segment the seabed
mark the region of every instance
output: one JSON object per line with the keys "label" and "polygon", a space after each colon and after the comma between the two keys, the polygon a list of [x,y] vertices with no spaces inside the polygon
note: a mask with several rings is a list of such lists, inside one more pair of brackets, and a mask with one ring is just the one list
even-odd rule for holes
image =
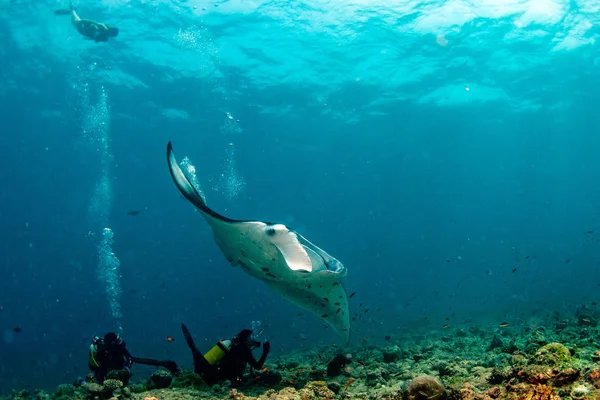
{"label": "seabed", "polygon": [[597,317],[584,313],[578,316],[566,319],[554,318],[543,324],[459,328],[449,327],[430,332],[426,335],[407,337],[389,337],[375,344],[366,339],[355,345],[344,349],[331,346],[271,357],[262,371],[258,371],[239,387],[231,388],[228,383],[207,387],[202,380],[189,370],[176,377],[164,370],[157,370],[146,382],[129,382],[129,377],[114,373],[103,385],[87,383],[80,387],[61,385],[51,393],[40,391],[14,391],[12,395],[0,399],[34,399],[63,400],[69,399],[104,400],[125,400],[258,399],[262,400],[365,399],[447,400],[472,399],[547,400],[566,399],[571,400],[600,399],[600,338]]}

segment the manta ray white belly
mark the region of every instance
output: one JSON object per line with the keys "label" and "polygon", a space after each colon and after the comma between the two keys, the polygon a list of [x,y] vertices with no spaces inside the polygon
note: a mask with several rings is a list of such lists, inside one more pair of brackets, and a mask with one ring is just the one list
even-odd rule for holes
{"label": "manta ray white belly", "polygon": [[240,221],[227,218],[215,212],[206,205],[204,200],[181,170],[173,153],[171,143],[167,146],[167,156],[172,177],[179,190],[200,212],[213,230],[215,241],[231,265],[239,266],[249,274],[263,281],[283,297],[300,307],[313,313],[333,327],[347,345],[350,335],[350,319],[347,294],[340,280],[346,276],[347,271],[343,264],[295,232],[280,224],[275,224],[258,221]]}

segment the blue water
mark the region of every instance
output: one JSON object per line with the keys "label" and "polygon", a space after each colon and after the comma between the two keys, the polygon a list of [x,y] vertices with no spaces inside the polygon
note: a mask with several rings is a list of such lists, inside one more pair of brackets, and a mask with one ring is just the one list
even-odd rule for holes
{"label": "blue water", "polygon": [[[121,328],[132,353],[145,357],[172,358],[191,368],[191,357],[181,337],[179,322],[187,323],[202,349],[260,320],[276,356],[339,341],[323,323],[273,294],[263,284],[228,264],[212,239],[208,225],[179,194],[168,173],[164,150],[171,139],[179,158],[189,156],[210,206],[231,218],[277,221],[292,227],[343,262],[348,269],[346,285],[360,318],[352,324],[352,343],[428,332],[435,337],[449,318],[454,330],[475,325],[492,326],[507,321],[516,327],[537,323],[553,312],[569,316],[578,306],[598,300],[600,248],[600,168],[597,100],[600,93],[598,37],[600,3],[587,0],[404,1],[393,7],[384,1],[109,1],[76,3],[80,16],[118,26],[119,37],[97,44],[83,39],[64,17],[52,12],[68,3],[0,0],[0,238],[0,393],[23,387],[51,387],[87,374],[86,349],[92,336]],[[105,227],[115,236],[112,246],[102,242]],[[152,370],[135,366],[140,377]]]}

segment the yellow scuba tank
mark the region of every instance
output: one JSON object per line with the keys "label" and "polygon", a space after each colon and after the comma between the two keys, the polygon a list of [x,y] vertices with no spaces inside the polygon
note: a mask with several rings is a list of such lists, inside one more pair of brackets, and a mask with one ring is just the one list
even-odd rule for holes
{"label": "yellow scuba tank", "polygon": [[232,341],[228,339],[220,341],[203,356],[208,362],[208,363],[212,365],[216,365],[220,361],[222,360],[224,356],[228,353],[232,345]]}

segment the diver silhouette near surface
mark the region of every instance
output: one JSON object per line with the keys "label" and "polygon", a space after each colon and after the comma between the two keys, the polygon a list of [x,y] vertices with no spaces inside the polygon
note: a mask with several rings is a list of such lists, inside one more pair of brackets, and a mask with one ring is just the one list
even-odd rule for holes
{"label": "diver silhouette near surface", "polygon": [[61,9],[53,11],[57,15],[71,15],[71,23],[82,36],[87,40],[92,40],[97,43],[100,42],[105,42],[112,37],[116,37],[119,33],[119,29],[115,27],[112,27],[106,24],[86,19],[82,19],[77,13],[72,5],[67,9]]}

